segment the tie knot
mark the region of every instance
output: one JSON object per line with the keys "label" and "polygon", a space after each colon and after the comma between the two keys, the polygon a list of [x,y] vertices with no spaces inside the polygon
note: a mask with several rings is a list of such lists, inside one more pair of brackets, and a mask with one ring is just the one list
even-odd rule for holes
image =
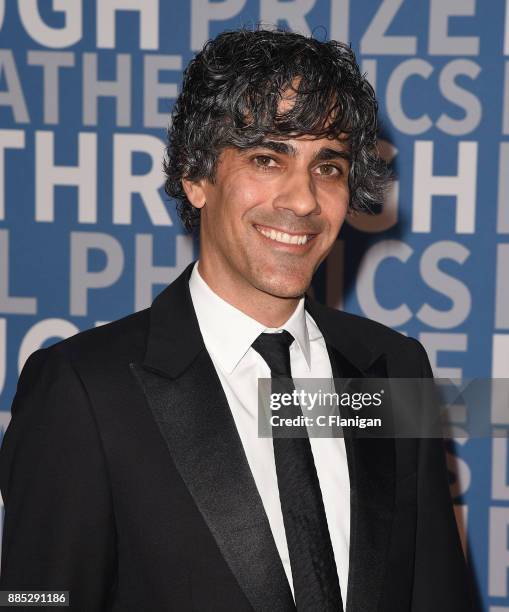
{"label": "tie knot", "polygon": [[261,333],[252,345],[253,349],[257,351],[267,363],[271,371],[271,376],[287,377],[291,379],[291,370],[289,349],[294,340],[293,336],[285,330],[279,333]]}

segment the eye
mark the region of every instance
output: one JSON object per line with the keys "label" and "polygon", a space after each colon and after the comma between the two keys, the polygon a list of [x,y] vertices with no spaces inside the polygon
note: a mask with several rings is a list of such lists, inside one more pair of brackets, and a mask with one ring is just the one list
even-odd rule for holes
{"label": "eye", "polygon": [[342,169],[332,164],[323,164],[319,166],[318,165],[319,174],[323,176],[341,176],[343,172]]}
{"label": "eye", "polygon": [[255,165],[261,168],[266,169],[277,166],[276,160],[275,160],[271,157],[267,155],[258,155],[252,158]]}

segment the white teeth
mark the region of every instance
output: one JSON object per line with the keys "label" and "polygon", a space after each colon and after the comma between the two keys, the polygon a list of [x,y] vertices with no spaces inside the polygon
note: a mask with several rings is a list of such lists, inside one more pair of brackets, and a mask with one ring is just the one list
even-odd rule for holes
{"label": "white teeth", "polygon": [[290,235],[284,232],[277,232],[273,229],[269,230],[264,229],[260,227],[256,226],[256,229],[266,237],[276,241],[289,244],[293,244],[302,245],[306,244],[309,239],[307,235]]}

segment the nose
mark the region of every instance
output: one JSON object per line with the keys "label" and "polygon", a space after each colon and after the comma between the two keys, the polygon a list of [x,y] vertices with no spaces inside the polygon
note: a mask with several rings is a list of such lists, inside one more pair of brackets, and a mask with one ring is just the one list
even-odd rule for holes
{"label": "nose", "polygon": [[320,214],[320,207],[317,199],[315,186],[310,176],[305,170],[299,169],[285,176],[283,188],[275,199],[274,204],[274,208],[291,210],[297,216],[306,216],[310,214]]}

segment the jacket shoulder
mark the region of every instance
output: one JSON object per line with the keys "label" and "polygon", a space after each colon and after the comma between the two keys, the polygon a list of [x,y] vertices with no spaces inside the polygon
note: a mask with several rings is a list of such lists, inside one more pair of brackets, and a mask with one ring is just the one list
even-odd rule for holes
{"label": "jacket shoulder", "polygon": [[327,325],[340,329],[342,333],[356,337],[359,341],[368,343],[372,346],[380,347],[382,348],[412,345],[416,343],[420,344],[417,340],[409,337],[400,332],[393,329],[386,325],[363,316],[336,309],[325,305],[313,302],[313,311],[317,311],[322,320],[326,321]]}
{"label": "jacket shoulder", "polygon": [[410,338],[404,334],[386,325],[367,317],[328,307],[324,307],[331,312],[331,316],[337,317],[338,322],[340,321],[343,326],[345,325],[354,330],[364,334],[368,334],[371,339],[376,342],[386,342],[407,344],[408,339],[415,340],[414,338]]}
{"label": "jacket shoulder", "polygon": [[339,345],[345,347],[345,354],[357,357],[358,363],[362,364],[368,355],[375,356],[383,353],[387,356],[389,368],[393,375],[406,377],[427,376],[431,375],[431,370],[425,349],[419,341],[378,322],[363,316],[335,309],[312,301],[310,313],[318,324],[328,331],[333,333]]}
{"label": "jacket shoulder", "polygon": [[80,332],[43,350],[47,358],[51,358],[69,360],[77,365],[84,363],[101,365],[120,361],[124,362],[142,359],[144,353],[149,323],[149,309],[145,309],[109,323]]}

